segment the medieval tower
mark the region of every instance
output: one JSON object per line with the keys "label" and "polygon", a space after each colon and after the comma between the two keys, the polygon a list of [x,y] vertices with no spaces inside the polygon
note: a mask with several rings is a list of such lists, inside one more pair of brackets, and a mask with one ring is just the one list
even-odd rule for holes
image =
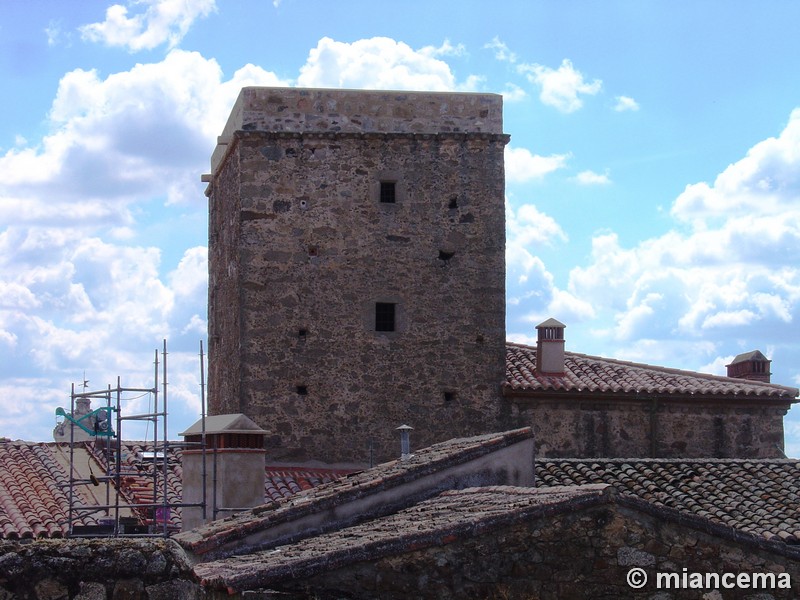
{"label": "medieval tower", "polygon": [[412,425],[412,445],[419,447],[453,437],[503,429],[499,388],[505,376],[504,147],[509,137],[502,132],[502,96],[490,94],[244,88],[240,94],[214,152],[209,183],[209,404],[211,414],[245,413],[267,431],[269,457],[276,461],[318,460],[331,464],[367,464],[399,456],[398,425]]}

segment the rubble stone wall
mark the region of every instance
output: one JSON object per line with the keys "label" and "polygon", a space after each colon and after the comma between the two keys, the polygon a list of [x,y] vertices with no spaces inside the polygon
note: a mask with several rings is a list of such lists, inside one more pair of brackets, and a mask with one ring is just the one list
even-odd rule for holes
{"label": "rubble stone wall", "polygon": [[[449,439],[511,428],[501,415],[500,386],[505,376],[505,279],[504,148],[509,138],[501,133],[502,97],[482,94],[389,94],[330,90],[308,92],[245,89],[242,98],[260,94],[232,118],[233,127],[210,188],[209,403],[211,413],[244,412],[268,432],[268,458],[274,461],[300,462],[314,459],[337,465],[378,463],[399,456],[398,425],[410,424],[415,448]],[[395,305],[395,331],[376,331],[376,303]],[[381,202],[381,182],[395,184],[395,202]]]}
{"label": "rubble stone wall", "polygon": [[511,399],[513,419],[520,426],[531,425],[537,442],[537,456],[544,458],[615,458],[782,458],[784,434],[783,423],[786,407],[779,406],[743,404],[701,403],[646,400],[636,401],[583,401],[572,399]]}
{"label": "rubble stone wall", "polygon": [[[711,600],[747,598],[795,599],[800,589],[800,566],[796,549],[743,535],[735,536],[731,531],[649,513],[638,506],[631,508],[622,501],[542,518],[455,539],[448,539],[446,544],[407,552],[373,561],[366,561],[277,588],[295,598],[379,598],[386,600],[413,598],[448,599],[469,598],[558,600],[564,598],[698,599]],[[719,574],[770,573],[776,588],[718,589],[705,587],[705,573]],[[643,569],[649,580],[640,590],[628,585],[627,575],[632,568]],[[664,579],[658,588],[656,572],[678,574],[678,581]],[[704,578],[701,587],[690,587],[697,579],[693,574],[702,573]],[[680,590],[685,572],[688,586]],[[789,581],[791,589],[780,587]]]}
{"label": "rubble stone wall", "polygon": [[195,600],[200,598],[200,588],[193,579],[191,570],[178,546],[167,540],[71,539],[67,540],[42,540],[0,543],[0,600]]}

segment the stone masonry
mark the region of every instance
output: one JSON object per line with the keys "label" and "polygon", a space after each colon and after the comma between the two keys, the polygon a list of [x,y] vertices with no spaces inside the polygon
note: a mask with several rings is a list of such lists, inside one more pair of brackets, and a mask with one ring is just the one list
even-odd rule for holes
{"label": "stone masonry", "polygon": [[[382,519],[304,540],[269,551],[195,566],[195,572],[207,594],[217,589],[218,598],[355,599],[449,599],[464,598],[557,600],[564,598],[635,598],[645,600],[695,599],[699,600],[796,598],[800,573],[797,547],[771,541],[666,508],[658,508],[641,499],[620,496],[607,486],[589,485],[543,489],[498,486],[450,491]],[[648,581],[639,588],[629,585],[631,569],[638,569],[634,577],[645,575]],[[261,589],[263,595],[247,595],[245,591]],[[735,579],[741,575],[748,579],[737,587]]]}
{"label": "stone masonry", "polygon": [[332,464],[364,464],[384,461],[400,453],[396,426],[412,424],[412,443],[418,447],[455,437],[506,429],[499,389],[505,374],[504,147],[509,137],[502,133],[502,99],[499,95],[259,88],[244,88],[241,93],[213,156],[208,192],[210,207],[209,260],[209,401],[211,414],[246,413],[268,432],[268,454],[272,460],[298,462],[314,458]]}

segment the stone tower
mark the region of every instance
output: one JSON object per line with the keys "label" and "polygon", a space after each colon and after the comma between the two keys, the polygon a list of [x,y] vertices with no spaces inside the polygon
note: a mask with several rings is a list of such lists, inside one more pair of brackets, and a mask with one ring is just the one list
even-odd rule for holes
{"label": "stone tower", "polygon": [[245,413],[267,431],[269,460],[298,462],[316,460],[331,464],[367,464],[400,456],[398,424],[412,424],[412,449],[454,437],[499,430],[504,426],[499,395],[505,372],[504,147],[509,137],[502,133],[502,97],[493,94],[431,93],[246,87],[240,94],[213,155],[209,187],[209,402],[211,414]]}

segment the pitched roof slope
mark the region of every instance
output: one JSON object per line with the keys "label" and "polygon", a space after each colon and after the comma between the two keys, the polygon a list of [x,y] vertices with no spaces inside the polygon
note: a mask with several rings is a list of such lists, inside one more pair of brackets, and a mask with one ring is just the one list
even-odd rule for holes
{"label": "pitched roof slope", "polygon": [[[65,537],[69,531],[69,445],[53,442],[39,443],[5,440],[0,443],[0,539],[51,538]],[[151,461],[142,461],[142,452],[153,452],[152,444],[141,442],[123,442],[122,447],[122,475],[120,489],[124,504],[153,504],[154,494],[159,504],[163,499],[163,480],[160,472],[154,477]],[[341,470],[276,467],[266,466],[265,471],[265,501],[280,501],[291,497],[303,490],[334,481],[348,473]],[[75,479],[86,479],[89,464],[98,478],[106,472],[107,458],[103,450],[93,443],[80,443],[76,445]],[[180,503],[182,496],[181,448],[170,448],[167,473],[167,497],[169,503]],[[106,504],[105,488],[76,484],[73,489],[75,496],[74,506],[91,507]],[[105,513],[80,511],[73,515],[75,525],[97,525],[99,518],[106,518]],[[147,506],[133,511],[142,524],[159,524]],[[181,508],[172,508],[166,525],[174,531],[181,526]]]}
{"label": "pitched roof slope", "polygon": [[595,484],[610,484],[624,496],[639,498],[655,506],[673,509],[773,541],[780,541],[790,544],[800,544],[800,462],[792,459],[774,460],[701,459],[557,459],[538,461],[536,465],[536,486],[543,487]]}
{"label": "pitched roof slope", "polygon": [[[59,451],[59,446],[52,444],[3,441],[0,445],[0,538],[11,539],[42,538],[61,538],[68,532],[69,493],[68,486],[69,482],[68,473],[60,464],[54,453]],[[75,491],[77,503],[88,504],[89,499],[78,487]],[[77,524],[94,524],[97,520],[91,515],[85,515]]]}
{"label": "pitched roof slope", "polygon": [[506,380],[503,385],[505,394],[520,394],[546,391],[561,392],[632,394],[657,394],[675,396],[730,396],[795,401],[800,391],[796,388],[750,380],[740,379],[592,356],[571,352],[565,352],[565,372],[564,376],[542,375],[536,371],[536,349],[530,346],[508,342],[506,346]]}
{"label": "pitched roof slope", "polygon": [[542,489],[502,486],[494,486],[447,491],[396,513],[350,527],[311,537],[278,549],[225,558],[195,565],[195,573],[206,587],[236,591],[260,588],[283,581],[302,579],[352,563],[395,555],[432,546],[440,546],[462,538],[472,538],[485,530],[545,515],[608,501],[604,494],[609,485]]}
{"label": "pitched roof slope", "polygon": [[[276,541],[262,539],[266,532],[321,515],[323,521],[315,522],[314,526],[303,526],[299,536],[313,529],[317,531],[324,526],[339,526],[331,520],[328,511],[334,510],[343,513],[342,506],[365,501],[364,508],[356,518],[362,519],[377,514],[401,509],[410,502],[417,501],[457,485],[459,475],[447,470],[457,468],[520,443],[532,441],[531,427],[511,431],[450,440],[419,450],[407,460],[395,460],[300,493],[287,500],[282,500],[251,509],[225,519],[215,521],[198,528],[178,534],[174,538],[190,552],[200,555],[208,553],[216,554],[229,552],[225,548],[232,548],[231,553],[245,551],[250,544],[263,547]],[[399,494],[397,498],[380,502],[377,509],[371,499],[407,484],[415,484],[414,491]],[[475,482],[496,478],[505,478],[499,473],[479,476],[469,472],[466,477]],[[447,481],[434,481],[424,486],[416,484],[430,476],[445,476]],[[296,532],[291,530],[286,539],[297,537]],[[521,474],[531,484],[532,474]],[[531,445],[530,463],[533,458]]]}

